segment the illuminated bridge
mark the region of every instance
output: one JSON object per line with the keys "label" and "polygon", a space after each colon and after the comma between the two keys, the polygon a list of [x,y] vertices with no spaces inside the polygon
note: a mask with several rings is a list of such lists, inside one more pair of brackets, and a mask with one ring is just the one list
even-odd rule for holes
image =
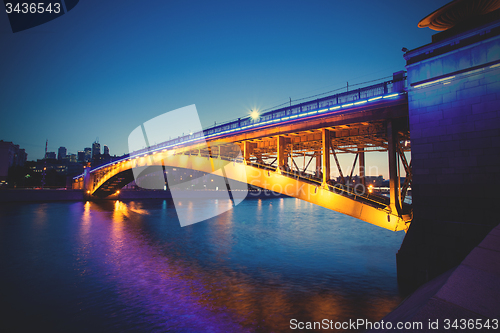
{"label": "illuminated bridge", "polygon": [[[298,198],[394,231],[408,229],[412,216],[411,205],[404,203],[412,179],[411,162],[407,160],[404,153],[410,150],[408,116],[408,103],[404,72],[394,73],[392,80],[361,88],[269,111],[261,114],[224,123],[134,152],[127,157],[92,169],[87,168],[83,174],[74,178],[73,189],[83,189],[90,199],[116,196],[119,189],[134,180],[132,169],[138,167],[155,166],[185,168],[209,173],[222,168],[225,172],[225,177]],[[390,197],[384,196],[372,192],[365,180],[365,154],[369,152],[387,152],[390,180]],[[338,154],[351,154],[353,158],[352,168],[343,171],[338,159]],[[334,181],[330,175],[335,167],[340,177]],[[242,169],[227,168],[237,163],[245,172],[234,171]],[[359,174],[358,184],[354,182],[353,175],[356,169]],[[400,177],[404,173],[405,182],[401,182]]]}

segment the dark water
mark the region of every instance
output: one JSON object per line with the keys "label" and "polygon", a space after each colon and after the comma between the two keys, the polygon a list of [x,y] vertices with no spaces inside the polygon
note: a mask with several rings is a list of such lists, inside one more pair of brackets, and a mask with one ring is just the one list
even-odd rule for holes
{"label": "dark water", "polygon": [[401,302],[396,280],[395,255],[405,235],[401,232],[395,233],[293,198],[268,199],[247,199],[233,210],[210,220],[181,228],[172,202],[160,200],[156,201],[12,204],[0,206],[0,241],[1,331],[106,332],[138,331],[177,332],[289,332],[291,318],[303,321],[365,319],[377,321]]}

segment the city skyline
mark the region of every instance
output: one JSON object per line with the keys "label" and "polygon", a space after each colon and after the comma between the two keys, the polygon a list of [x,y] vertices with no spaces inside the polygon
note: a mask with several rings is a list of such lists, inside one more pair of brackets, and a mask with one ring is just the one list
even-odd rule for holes
{"label": "city skyline", "polygon": [[[78,150],[74,152],[67,149],[66,146],[59,146],[54,152],[48,149],[46,154],[55,154],[57,160],[62,160],[67,158],[71,155],[78,156],[79,152],[85,154],[86,150],[90,150],[92,153],[92,148],[90,147],[97,143],[99,149],[95,150],[94,154],[90,153],[89,156],[92,156],[98,154],[106,155],[110,155],[110,151],[108,145],[103,145],[103,149],[100,149],[100,141],[94,141],[89,147],[85,147]],[[33,159],[33,161],[40,159],[49,158],[42,156],[42,158]],[[16,144],[14,141],[12,144]],[[8,142],[10,141],[5,141]]]}
{"label": "city skyline", "polygon": [[[448,1],[424,1],[417,3],[391,1],[348,4],[340,2],[279,2],[271,4],[195,3],[155,3],[156,11],[132,6],[133,2],[121,2],[118,8],[110,4],[88,1],[77,6],[68,14],[41,26],[14,34],[9,29],[7,15],[0,15],[0,38],[5,46],[0,67],[2,73],[0,106],[5,118],[0,127],[3,140],[19,144],[33,161],[43,157],[46,139],[50,140],[48,151],[57,151],[58,146],[66,146],[69,152],[77,153],[96,137],[101,137],[118,156],[127,153],[127,138],[133,128],[158,115],[186,105],[196,104],[202,125],[206,126],[248,115],[251,109],[262,110],[282,103],[339,88],[388,76],[404,68],[402,47],[412,49],[430,42],[434,31],[417,28],[417,21]],[[94,10],[98,5],[100,15]]]}

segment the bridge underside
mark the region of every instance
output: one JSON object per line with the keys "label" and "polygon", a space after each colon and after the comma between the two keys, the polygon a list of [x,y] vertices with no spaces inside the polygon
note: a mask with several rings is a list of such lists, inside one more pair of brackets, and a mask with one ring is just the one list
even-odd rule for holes
{"label": "bridge underside", "polygon": [[[406,160],[405,152],[410,151],[406,100],[384,104],[370,109],[366,108],[344,114],[294,123],[284,126],[273,126],[243,134],[211,139],[178,147],[148,152],[93,171],[75,181],[74,188],[84,188],[91,197],[103,197],[111,195],[133,179],[132,169],[156,166],[156,170],[167,167],[177,167],[212,173],[216,170],[224,170],[225,177],[291,196],[337,211],[390,230],[407,230],[412,217],[411,206],[404,203],[411,181],[411,162]],[[389,165],[390,197],[374,194],[365,181],[365,154],[371,152],[387,152]],[[351,154],[353,158],[352,169],[342,170],[338,159],[338,154]],[[336,179],[331,178],[333,168],[340,176]],[[401,185],[400,172],[405,172],[405,181]],[[360,176],[354,179],[355,169]]]}

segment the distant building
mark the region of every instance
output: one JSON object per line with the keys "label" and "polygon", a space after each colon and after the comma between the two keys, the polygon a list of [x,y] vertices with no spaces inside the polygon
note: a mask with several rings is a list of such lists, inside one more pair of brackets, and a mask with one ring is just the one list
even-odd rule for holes
{"label": "distant building", "polygon": [[17,146],[11,142],[6,142],[0,139],[0,181],[7,179],[9,168],[13,166],[24,166],[27,159],[27,155],[24,149],[20,149],[18,144]]}
{"label": "distant building", "polygon": [[24,166],[27,160],[27,154],[25,151],[25,149],[19,149],[17,153],[16,164],[16,165],[23,166]]}
{"label": "distant building", "polygon": [[76,162],[76,154],[69,154],[65,160],[59,161],[55,159],[47,160],[39,159],[35,162],[31,162],[29,169],[33,171],[32,172],[40,174],[42,173],[44,168],[46,167],[47,171],[54,170],[59,174],[64,175],[72,175],[84,172],[83,171],[83,166]]}
{"label": "distant building", "polygon": [[66,157],[67,151],[66,147],[59,147],[58,152],[57,159],[60,161],[65,159]]}
{"label": "distant building", "polygon": [[80,163],[84,163],[85,161],[85,152],[83,151],[78,151],[77,156],[77,162]]}
{"label": "distant building", "polygon": [[88,147],[84,149],[84,153],[85,157],[84,161],[87,162],[91,161],[92,159],[92,152],[91,148]]}
{"label": "distant building", "polygon": [[54,152],[47,152],[45,156],[45,159],[56,159],[56,153]]}
{"label": "distant building", "polygon": [[100,154],[100,143],[96,141],[92,145],[92,159],[95,156]]}
{"label": "distant building", "polygon": [[109,155],[109,149],[107,145],[104,145],[103,148],[103,154],[105,155]]}

